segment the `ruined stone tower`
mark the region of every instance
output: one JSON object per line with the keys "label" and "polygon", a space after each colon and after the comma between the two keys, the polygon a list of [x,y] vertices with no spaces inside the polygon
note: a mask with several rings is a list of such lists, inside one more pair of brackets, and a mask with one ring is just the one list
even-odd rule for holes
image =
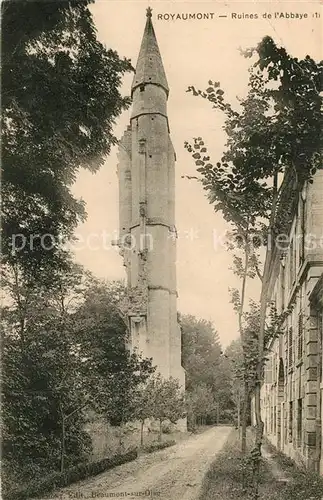
{"label": "ruined stone tower", "polygon": [[183,388],[185,383],[184,371],[181,365],[181,334],[177,319],[176,263],[175,194],[175,154],[169,133],[169,126],[167,114],[168,85],[151,18],[151,11],[148,7],[146,24],[131,90],[133,102],[130,124],[127,128],[120,143],[118,171],[119,181],[119,208],[120,238],[119,243],[127,272],[128,294],[124,309],[129,321],[131,336],[131,349],[136,348],[146,356],[153,358],[153,363],[164,378],[172,377],[178,379]]}

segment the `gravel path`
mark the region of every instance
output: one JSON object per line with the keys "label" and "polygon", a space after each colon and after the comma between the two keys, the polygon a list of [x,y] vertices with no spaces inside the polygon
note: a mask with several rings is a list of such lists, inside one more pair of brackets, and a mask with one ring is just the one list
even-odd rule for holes
{"label": "gravel path", "polygon": [[212,427],[200,435],[193,436],[182,442],[170,448],[139,457],[137,460],[120,466],[94,477],[77,483],[67,488],[62,489],[51,495],[50,498],[64,498],[68,499],[97,498],[105,499],[114,498],[125,498],[129,500],[139,498],[150,498],[164,500],[197,500],[203,478],[215,456],[224,444],[231,430],[231,427]]}

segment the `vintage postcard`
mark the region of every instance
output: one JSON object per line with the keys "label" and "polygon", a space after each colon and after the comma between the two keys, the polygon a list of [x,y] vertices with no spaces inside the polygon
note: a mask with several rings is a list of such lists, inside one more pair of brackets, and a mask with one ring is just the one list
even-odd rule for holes
{"label": "vintage postcard", "polygon": [[278,1],[2,0],[2,222],[2,463],[1,478],[2,498],[9,500],[44,498],[154,498],[162,500],[323,499],[323,234],[322,99],[323,93],[322,5],[320,1]]}

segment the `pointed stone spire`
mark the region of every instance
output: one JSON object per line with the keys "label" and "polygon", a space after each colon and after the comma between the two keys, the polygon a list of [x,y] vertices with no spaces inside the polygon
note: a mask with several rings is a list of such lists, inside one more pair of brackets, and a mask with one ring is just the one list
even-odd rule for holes
{"label": "pointed stone spire", "polygon": [[139,86],[145,84],[154,84],[163,87],[168,96],[169,90],[168,85],[157,41],[152,22],[152,10],[149,6],[146,13],[147,20],[141,45],[135,73],[132,85],[132,93]]}

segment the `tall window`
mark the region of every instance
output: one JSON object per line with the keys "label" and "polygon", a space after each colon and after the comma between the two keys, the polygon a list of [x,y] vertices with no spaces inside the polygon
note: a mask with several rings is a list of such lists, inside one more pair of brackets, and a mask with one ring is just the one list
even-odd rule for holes
{"label": "tall window", "polygon": [[306,221],[306,202],[301,196],[300,203],[300,225],[299,246],[299,259],[300,261],[299,263],[300,267],[303,263],[305,258],[305,243]]}
{"label": "tall window", "polygon": [[277,376],[276,369],[277,371],[276,364],[276,357],[274,354],[273,358],[272,371],[272,383],[275,383],[277,378]]}
{"label": "tall window", "polygon": [[288,285],[290,290],[292,288],[293,280],[293,258],[292,260],[293,252],[293,240],[291,240],[290,243],[288,260],[289,272],[289,283]]}
{"label": "tall window", "polygon": [[277,423],[276,418],[277,420],[277,413],[276,406],[274,406],[274,434],[278,433],[277,432]]}
{"label": "tall window", "polygon": [[265,382],[269,384],[272,383],[272,357],[269,357],[265,364]]}
{"label": "tall window", "polygon": [[288,428],[287,411],[287,402],[283,403],[283,408],[284,426],[284,441],[287,445],[288,441]]}
{"label": "tall window", "polygon": [[293,362],[293,329],[291,325],[288,330],[288,364],[289,368],[292,366]]}
{"label": "tall window", "polygon": [[297,356],[298,360],[301,360],[303,355],[303,336],[304,332],[303,321],[303,315],[302,310],[299,314],[298,319],[298,335],[297,352]]}
{"label": "tall window", "polygon": [[303,417],[302,412],[302,399],[298,399],[297,404],[297,446],[300,447],[301,447],[302,441],[302,421]]}
{"label": "tall window", "polygon": [[293,403],[291,400],[289,403],[289,438],[289,442],[292,442],[293,434]]}
{"label": "tall window", "polygon": [[291,236],[289,251],[289,286],[291,289],[293,285],[296,278],[296,254],[295,235],[295,231],[294,229],[294,233],[292,237]]}

